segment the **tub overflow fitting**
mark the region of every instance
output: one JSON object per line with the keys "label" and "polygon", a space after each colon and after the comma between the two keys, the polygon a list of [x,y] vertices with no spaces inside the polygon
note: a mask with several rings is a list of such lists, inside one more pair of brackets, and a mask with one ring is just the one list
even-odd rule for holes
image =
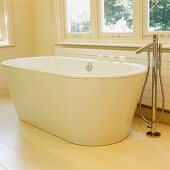
{"label": "tub overflow fitting", "polygon": [[86,66],[86,70],[90,72],[91,71],[93,67],[92,63],[87,63]]}

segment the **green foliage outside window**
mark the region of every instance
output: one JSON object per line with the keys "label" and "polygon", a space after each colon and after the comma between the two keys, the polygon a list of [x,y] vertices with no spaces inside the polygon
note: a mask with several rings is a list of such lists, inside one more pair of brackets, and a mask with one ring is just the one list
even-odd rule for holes
{"label": "green foliage outside window", "polygon": [[149,31],[170,31],[170,0],[149,0],[149,10],[150,8],[149,15]]}
{"label": "green foliage outside window", "polygon": [[106,26],[113,25],[114,25],[119,21],[123,19],[126,23],[126,25],[129,29],[133,29],[133,24],[132,7],[132,0],[104,0],[104,21]]}
{"label": "green foliage outside window", "polygon": [[[103,0],[104,10],[104,30],[106,30],[106,32],[112,32],[119,31],[119,28],[124,24],[125,29],[124,30],[128,32],[133,30],[133,9],[132,4],[133,6],[133,0]],[[170,0],[148,0],[149,8],[149,9],[148,16],[149,14],[148,29],[150,31],[170,31]],[[90,32],[91,29],[90,20],[87,13],[85,12],[80,14],[76,17],[77,18],[71,20],[71,32]],[[115,27],[116,24],[119,27]]]}

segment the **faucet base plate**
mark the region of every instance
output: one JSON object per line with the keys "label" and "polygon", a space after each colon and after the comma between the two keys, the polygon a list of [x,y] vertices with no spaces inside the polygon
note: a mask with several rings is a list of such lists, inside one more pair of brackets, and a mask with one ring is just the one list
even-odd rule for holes
{"label": "faucet base plate", "polygon": [[146,136],[152,138],[157,138],[161,136],[161,134],[162,133],[158,132],[153,133],[150,131],[146,133]]}

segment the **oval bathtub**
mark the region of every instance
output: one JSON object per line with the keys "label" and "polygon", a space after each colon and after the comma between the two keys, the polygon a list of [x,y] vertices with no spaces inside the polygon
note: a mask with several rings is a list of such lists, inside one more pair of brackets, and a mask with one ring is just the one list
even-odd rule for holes
{"label": "oval bathtub", "polygon": [[[5,70],[9,87],[17,112],[19,119],[31,124],[63,139],[76,144],[91,146],[107,145],[121,141],[127,137],[138,101],[146,74],[147,69],[146,66],[137,64],[100,61],[89,59],[82,59],[66,57],[32,57],[28,58],[24,58],[9,60],[2,62],[2,65],[5,66]],[[88,64],[92,65],[92,70],[88,72]]]}

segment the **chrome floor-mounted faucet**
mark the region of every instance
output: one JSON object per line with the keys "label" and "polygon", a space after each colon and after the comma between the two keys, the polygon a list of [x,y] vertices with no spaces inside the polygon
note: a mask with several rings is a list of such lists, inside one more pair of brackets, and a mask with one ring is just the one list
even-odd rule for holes
{"label": "chrome floor-mounted faucet", "polygon": [[[145,121],[151,125],[151,131],[150,131],[145,134],[149,137],[158,137],[162,135],[160,133],[156,131],[156,123],[160,120],[162,116],[164,111],[165,101],[163,85],[161,71],[162,53],[162,44],[158,44],[158,35],[153,35],[153,42],[141,48],[136,51],[136,54],[139,54],[145,51],[147,51],[148,63],[148,70],[145,81],[142,91],[139,103],[139,107],[140,113],[142,117]],[[142,99],[145,87],[148,79],[150,67],[150,56],[151,50],[153,54],[152,57],[152,107],[151,120],[149,120],[143,115],[142,110]],[[157,89],[158,73],[159,75],[160,80],[162,95],[162,110],[161,114],[158,119],[156,114],[157,108]]]}

